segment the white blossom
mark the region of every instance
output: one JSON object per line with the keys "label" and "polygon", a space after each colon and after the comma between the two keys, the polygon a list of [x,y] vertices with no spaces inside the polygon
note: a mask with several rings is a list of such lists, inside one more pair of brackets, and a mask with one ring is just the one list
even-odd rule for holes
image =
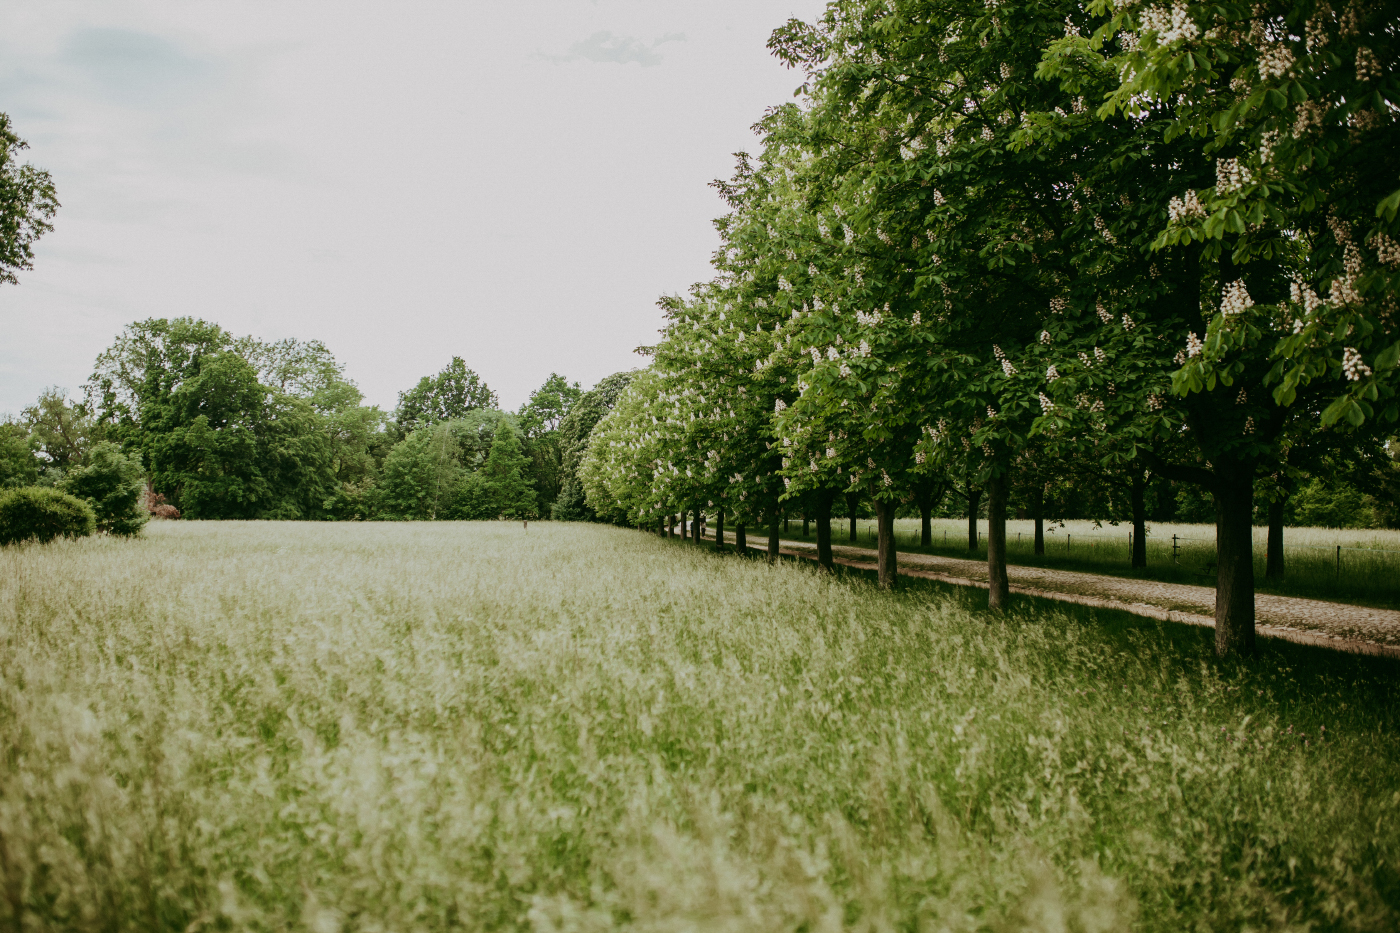
{"label": "white blossom", "polygon": [[1253,181],[1252,173],[1247,166],[1243,165],[1235,158],[1217,160],[1217,179],[1216,188],[1217,194],[1225,194],[1234,192]]}
{"label": "white blossom", "polygon": [[1350,381],[1357,381],[1372,375],[1372,369],[1364,363],[1361,355],[1355,348],[1345,347],[1343,355],[1342,366],[1345,377]]}
{"label": "white blossom", "polygon": [[[1169,9],[1159,6],[1155,6],[1142,11],[1139,16],[1142,32],[1154,32],[1158,43],[1166,45],[1179,41],[1192,41],[1200,36],[1200,29],[1191,19],[1184,3],[1176,3]],[[1067,18],[1067,36],[1069,25]]]}
{"label": "white blossom", "polygon": [[1239,279],[1229,283],[1224,287],[1220,309],[1224,315],[1238,315],[1254,305],[1243,280]]}
{"label": "white blossom", "polygon": [[1199,200],[1196,190],[1188,190],[1182,198],[1172,198],[1169,203],[1168,210],[1170,223],[1181,223],[1196,219],[1203,219],[1208,215]]}
{"label": "white blossom", "polygon": [[1261,79],[1266,80],[1285,75],[1292,67],[1295,60],[1293,52],[1286,45],[1276,44],[1264,48],[1259,57],[1258,68]]}

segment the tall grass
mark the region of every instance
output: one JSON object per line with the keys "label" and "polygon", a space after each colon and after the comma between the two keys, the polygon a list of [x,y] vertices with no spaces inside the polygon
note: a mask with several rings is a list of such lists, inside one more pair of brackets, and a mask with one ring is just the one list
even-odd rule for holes
{"label": "tall grass", "polygon": [[[1147,569],[1131,568],[1130,525],[1073,521],[1046,527],[1046,554],[1034,555],[1033,521],[1012,520],[1008,522],[1008,560],[1014,564],[1041,566],[1172,582],[1212,585],[1216,557],[1214,525],[1148,523]],[[1254,548],[1257,589],[1263,592],[1391,607],[1400,606],[1400,531],[1365,529],[1286,528],[1285,533],[1286,576],[1278,582],[1264,579],[1267,529],[1256,528]],[[968,549],[967,519],[934,519],[932,548],[920,547],[921,529],[919,519],[899,519],[894,525],[899,550],[982,560],[986,557],[986,521],[979,521],[979,548],[974,552]],[[874,548],[876,541],[874,520],[859,519],[856,546]],[[850,545],[847,519],[833,520],[833,543]],[[783,536],[803,541],[800,522],[792,522]],[[815,542],[815,526],[811,526],[805,540]]]}
{"label": "tall grass", "polygon": [[741,560],[631,531],[578,525],[161,523],[136,543],[102,539],[0,551],[0,926],[18,930],[925,930],[1395,929],[1400,922],[1400,775],[1395,663],[1272,646],[1251,663],[1217,664],[1201,631],[1023,602],[1004,619],[989,619],[933,585],[884,594],[856,577],[822,577],[807,566]]}

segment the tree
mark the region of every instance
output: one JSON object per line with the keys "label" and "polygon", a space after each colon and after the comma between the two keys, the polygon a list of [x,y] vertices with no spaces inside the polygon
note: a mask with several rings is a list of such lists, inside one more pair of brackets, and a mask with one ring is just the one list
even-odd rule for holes
{"label": "tree", "polygon": [[552,510],[552,518],[563,521],[594,521],[598,516],[587,504],[584,487],[580,475],[581,467],[589,448],[591,434],[598,423],[616,404],[619,397],[632,379],[633,372],[619,372],[603,379],[592,389],[580,396],[559,423],[558,440],[560,451],[560,489]]}
{"label": "tree", "polygon": [[558,429],[562,421],[583,393],[577,382],[572,384],[556,373],[552,373],[542,386],[531,394],[530,400],[522,407],[518,415],[518,421],[525,443],[525,450],[531,462],[530,477],[538,494],[540,511],[549,515],[564,483],[563,464],[563,451]]}
{"label": "tree", "polygon": [[540,388],[532,392],[528,402],[522,407],[518,417],[524,436],[532,438],[555,432],[570,410],[583,394],[578,382],[571,384],[563,377],[556,373],[552,373]]}
{"label": "tree", "polygon": [[28,145],[14,133],[9,116],[0,112],[0,283],[17,283],[16,272],[32,269],[32,245],[43,235],[52,230],[52,219],[59,205],[51,178],[47,172],[19,162],[19,155]]}
{"label": "tree", "polygon": [[142,404],[143,445],[154,489],[168,495],[187,518],[288,519],[317,517],[333,489],[328,444],[310,404],[259,384],[254,368],[237,353],[225,351],[203,356],[167,397]]}
{"label": "tree", "polygon": [[502,421],[495,433],[488,456],[480,472],[493,507],[496,512],[508,518],[526,519],[536,516],[536,495],[527,476],[529,460],[523,451],[519,439],[509,421]]}
{"label": "tree", "polygon": [[78,464],[101,431],[83,406],[69,403],[65,390],[52,386],[42,391],[36,404],[25,409],[22,414],[31,436],[51,465],[61,471]]}
{"label": "tree", "polygon": [[454,505],[462,479],[466,472],[463,465],[461,445],[453,430],[454,422],[421,427],[391,449],[384,462],[378,485],[379,504],[383,517],[404,520],[433,520],[447,516]]}
{"label": "tree", "polygon": [[40,461],[36,453],[36,445],[24,424],[6,419],[0,421],[0,489],[14,488],[33,485],[38,481]]}
{"label": "tree", "polygon": [[493,409],[498,407],[498,399],[474,371],[467,368],[462,358],[454,356],[450,363],[436,375],[423,377],[414,388],[400,394],[395,420],[401,431],[410,432],[421,426],[461,418],[474,409]]}
{"label": "tree", "polygon": [[117,443],[101,442],[90,449],[81,462],[68,470],[59,485],[60,489],[89,503],[94,511],[97,531],[124,536],[137,535],[150,517],[142,502],[145,490],[144,472],[138,457],[124,455]]}

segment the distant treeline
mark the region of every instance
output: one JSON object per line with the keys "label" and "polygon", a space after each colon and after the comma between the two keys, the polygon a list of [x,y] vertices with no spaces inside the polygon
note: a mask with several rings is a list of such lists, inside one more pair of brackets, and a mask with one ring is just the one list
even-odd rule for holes
{"label": "distant treeline", "polygon": [[400,395],[393,413],[363,403],[363,396],[322,342],[236,338],[217,325],[192,318],[151,319],[132,324],[97,358],[91,378],[76,400],[60,389],[47,389],[32,407],[0,424],[0,488],[61,485],[99,449],[110,457],[114,444],[145,476],[150,491],[145,506],[192,519],[461,519],[550,517],[576,521],[596,518],[584,502],[576,471],[594,425],[611,408],[631,374],[616,373],[589,392],[553,373],[516,413],[500,410],[496,394],[459,357]]}

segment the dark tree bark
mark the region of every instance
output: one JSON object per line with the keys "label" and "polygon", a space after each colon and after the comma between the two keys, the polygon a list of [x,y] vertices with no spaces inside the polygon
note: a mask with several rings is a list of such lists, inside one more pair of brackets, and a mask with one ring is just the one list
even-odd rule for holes
{"label": "dark tree bark", "polygon": [[805,508],[802,514],[802,535],[804,539],[808,536],[809,530],[809,513]]}
{"label": "dark tree bark", "polygon": [[1043,486],[1038,485],[1032,495],[1032,504],[1034,523],[1034,555],[1041,556],[1045,555],[1044,528],[1044,493]]}
{"label": "dark tree bark", "polygon": [[1217,587],[1215,608],[1216,654],[1221,657],[1239,654],[1253,654],[1255,638],[1254,574],[1252,548],[1253,464],[1217,464],[1215,482],[1211,485],[1217,512]]}
{"label": "dark tree bark", "polygon": [[663,519],[664,528],[663,533],[664,537],[669,538],[673,536],[674,516],[669,514]]}
{"label": "dark tree bark", "polygon": [[895,503],[877,498],[875,504],[878,532],[877,536],[878,548],[877,564],[879,585],[881,589],[892,589],[897,579],[897,556],[893,530],[894,517],[896,509]]}
{"label": "dark tree bark", "polygon": [[1009,581],[1006,562],[1006,511],[1010,478],[1004,474],[995,477],[989,482],[988,521],[988,556],[989,588],[988,609],[998,613],[1009,606]]}
{"label": "dark tree bark", "polygon": [[748,551],[745,530],[745,526],[743,522],[736,523],[735,536],[735,549],[738,554],[745,555]]}
{"label": "dark tree bark", "polygon": [[724,513],[722,508],[717,511],[716,517],[715,534],[716,550],[721,552],[725,550],[724,537]]}
{"label": "dark tree bark", "polygon": [[1285,499],[1279,498],[1269,503],[1268,528],[1265,576],[1267,580],[1274,581],[1282,580],[1285,572],[1284,547],[1284,531],[1283,520]]}
{"label": "dark tree bark", "polygon": [[831,528],[831,512],[834,493],[826,490],[820,490],[816,495],[816,526],[818,563],[826,572],[834,572],[834,560],[832,551]]}
{"label": "dark tree bark", "polygon": [[853,543],[857,541],[857,514],[860,501],[860,492],[852,492],[845,495],[848,510],[849,520],[849,540]]}
{"label": "dark tree bark", "polygon": [[693,543],[698,544],[701,542],[701,510],[697,507],[694,512],[691,529]]}
{"label": "dark tree bark", "polygon": [[781,513],[775,510],[771,517],[769,525],[769,533],[767,549],[767,559],[769,563],[775,563],[779,558]]}
{"label": "dark tree bark", "polygon": [[978,548],[978,530],[977,526],[978,514],[982,492],[981,490],[975,490],[969,487],[967,496],[968,500],[968,549],[974,551]]}
{"label": "dark tree bark", "polygon": [[1146,550],[1146,534],[1145,527],[1146,521],[1145,492],[1146,482],[1141,470],[1135,468],[1133,473],[1130,493],[1132,514],[1133,536],[1131,556],[1131,568],[1143,568],[1147,567]]}
{"label": "dark tree bark", "polygon": [[1215,612],[1217,656],[1253,653],[1255,638],[1254,583],[1252,544],[1253,483],[1255,464],[1251,462],[1217,462],[1212,470],[1169,463],[1151,451],[1146,451],[1147,461],[1154,473],[1173,481],[1199,485],[1211,493],[1216,505],[1217,517],[1217,578]]}
{"label": "dark tree bark", "polygon": [[932,546],[931,513],[934,504],[935,492],[932,486],[924,483],[918,483],[915,488],[915,500],[920,511],[921,521],[921,538],[920,543],[923,548]]}
{"label": "dark tree bark", "polygon": [[658,519],[659,525],[658,530],[659,536],[666,537],[666,517],[663,516]]}

